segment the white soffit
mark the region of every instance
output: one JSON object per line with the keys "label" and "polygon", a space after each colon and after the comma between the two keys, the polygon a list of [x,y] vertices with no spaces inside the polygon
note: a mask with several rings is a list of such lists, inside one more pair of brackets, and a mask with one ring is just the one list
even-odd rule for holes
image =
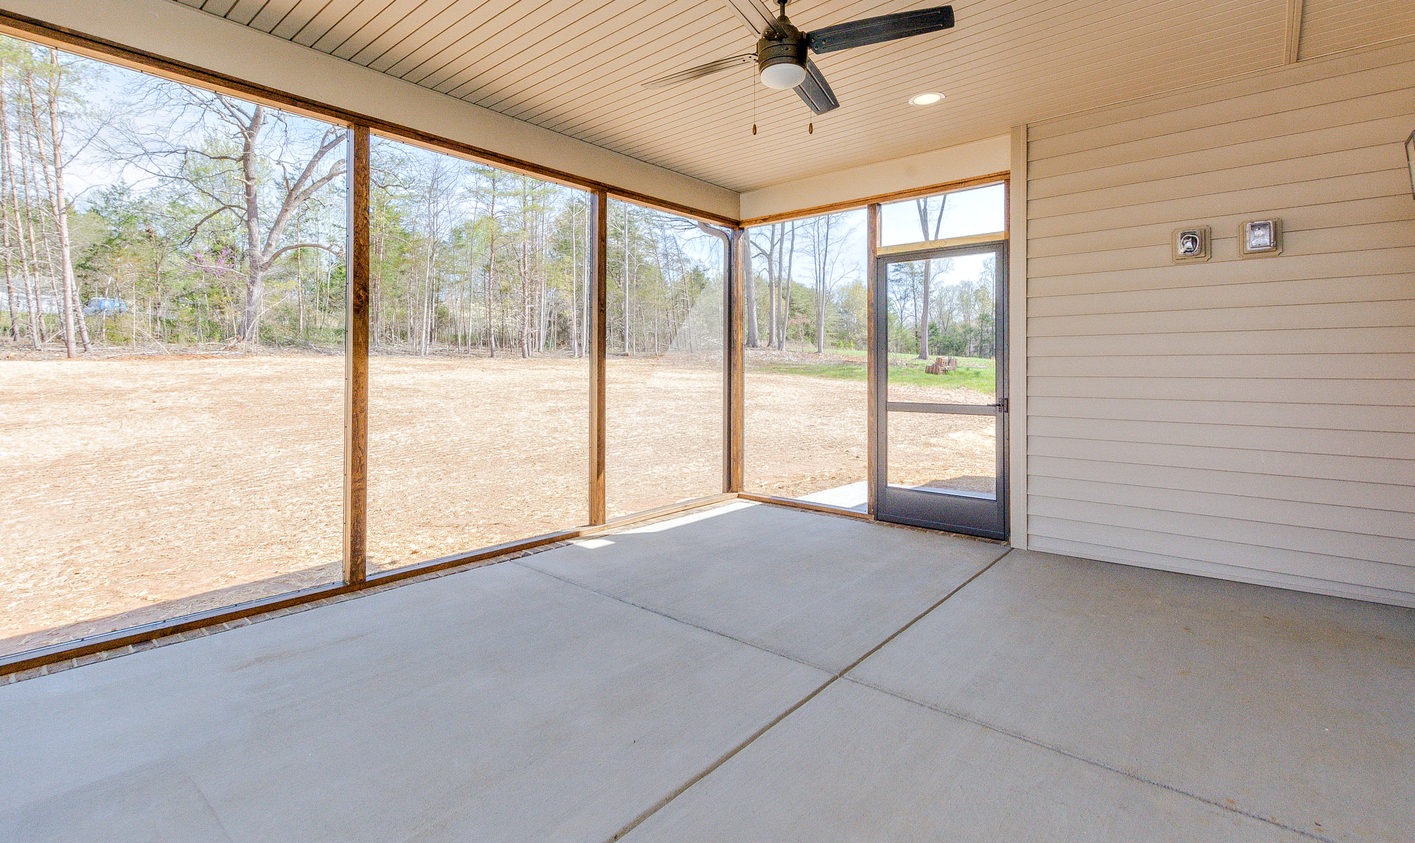
{"label": "white soffit", "polygon": [[[674,88],[644,90],[642,82],[662,72],[752,50],[755,38],[727,0],[104,0],[6,0],[7,8],[42,19],[84,18],[78,29],[130,44],[138,35],[154,53],[177,41],[190,53],[194,43],[178,3],[546,129],[736,192],[753,192],[769,186],[1005,135],[1011,127],[1281,65],[1286,57],[1287,0],[959,0],[953,3],[958,25],[949,31],[815,57],[843,105],[827,115],[813,116],[793,93],[765,90],[747,65]],[[1415,13],[1409,0],[1306,0],[1302,57],[1415,35]],[[941,0],[792,0],[790,17],[804,30],[874,15],[936,5]],[[243,61],[285,79],[285,88],[311,88],[303,75],[338,76],[304,61],[273,68],[275,48],[243,41],[243,51],[214,42],[183,59],[208,65],[207,56],[221,56],[227,73]],[[330,83],[343,100],[358,99],[391,108],[386,95]],[[908,105],[910,95],[939,90],[948,98],[927,108]],[[478,145],[519,146],[519,133],[509,130]]]}
{"label": "white soffit", "polygon": [[[644,90],[642,82],[662,72],[752,50],[755,38],[726,0],[181,0],[206,11],[494,110],[739,192],[1002,135],[1013,125],[1279,64],[1284,58],[1286,2],[1270,0],[958,0],[955,30],[815,57],[843,104],[831,114],[814,117],[793,92],[772,92],[755,83],[750,65],[670,89]],[[805,30],[867,16],[935,5],[938,0],[796,0],[788,7],[793,21]],[[910,95],[935,90],[948,95],[944,103],[924,108],[908,105]]]}

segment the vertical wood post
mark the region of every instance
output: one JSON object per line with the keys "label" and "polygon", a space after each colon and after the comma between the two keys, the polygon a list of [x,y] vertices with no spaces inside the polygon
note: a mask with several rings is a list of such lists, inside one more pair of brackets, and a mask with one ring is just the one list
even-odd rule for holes
{"label": "vertical wood post", "polygon": [[606,439],[607,289],[608,193],[599,189],[591,195],[590,309],[589,482],[589,525],[600,525],[606,523]]}
{"label": "vertical wood post", "polygon": [[345,583],[363,583],[366,577],[367,471],[368,420],[368,370],[370,317],[369,262],[370,230],[370,134],[367,126],[353,126],[346,146],[348,190],[347,295],[344,514],[343,546]]}
{"label": "vertical wood post", "polygon": [[888,361],[886,348],[882,359],[878,341],[882,336],[881,315],[877,302],[880,286],[885,280],[878,277],[878,247],[880,240],[880,204],[872,203],[867,206],[867,362],[868,402],[867,425],[867,509],[870,515],[878,517],[878,495],[885,482],[883,474],[885,467],[881,464],[880,441],[883,420],[881,416],[884,404]]}
{"label": "vertical wood post", "polygon": [[727,264],[724,269],[724,428],[724,491],[730,493],[743,491],[744,474],[744,304],[742,300],[746,267],[747,232],[740,227],[732,230],[727,250]]}

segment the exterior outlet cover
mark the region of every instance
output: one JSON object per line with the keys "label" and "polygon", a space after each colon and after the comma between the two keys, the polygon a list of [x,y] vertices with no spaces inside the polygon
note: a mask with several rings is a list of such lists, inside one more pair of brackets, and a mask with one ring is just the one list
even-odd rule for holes
{"label": "exterior outlet cover", "polygon": [[1259,257],[1270,257],[1280,254],[1282,250],[1282,223],[1281,219],[1272,219],[1245,221],[1239,226],[1239,247],[1241,258]]}
{"label": "exterior outlet cover", "polygon": [[1173,232],[1171,241],[1173,261],[1177,263],[1194,262],[1203,262],[1209,260],[1211,253],[1210,245],[1211,239],[1211,229],[1207,226],[1198,226],[1179,229]]}

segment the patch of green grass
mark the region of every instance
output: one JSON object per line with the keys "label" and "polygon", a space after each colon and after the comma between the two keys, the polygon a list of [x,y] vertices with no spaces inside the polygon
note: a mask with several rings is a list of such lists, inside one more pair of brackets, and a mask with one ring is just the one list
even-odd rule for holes
{"label": "patch of green grass", "polygon": [[[952,372],[941,375],[931,375],[924,371],[923,362],[911,359],[903,366],[905,359],[902,355],[893,357],[888,376],[891,383],[947,388],[967,388],[986,394],[993,394],[995,390],[995,371],[992,360],[969,358],[959,358],[960,367]],[[804,376],[863,381],[867,380],[867,368],[859,362],[832,360],[798,362],[785,360],[752,360],[748,359],[752,370]]]}
{"label": "patch of green grass", "polygon": [[[931,355],[928,361],[919,360],[916,354],[903,352],[890,352],[891,363],[895,365],[916,365],[921,367],[939,356],[946,358],[952,356],[962,366],[978,368],[995,368],[995,360],[991,358],[984,358],[964,357],[945,353]],[[862,362],[867,360],[868,354],[865,350],[855,349],[831,349],[826,352],[827,358],[856,359]],[[813,350],[799,350],[788,347],[788,352],[795,351],[801,354],[812,353]]]}
{"label": "patch of green grass", "polygon": [[993,394],[995,389],[995,370],[991,368],[964,366],[960,359],[960,366],[952,372],[940,375],[930,375],[921,367],[909,366],[905,367],[891,366],[888,375],[890,383],[894,383],[947,388],[966,388],[987,394]]}

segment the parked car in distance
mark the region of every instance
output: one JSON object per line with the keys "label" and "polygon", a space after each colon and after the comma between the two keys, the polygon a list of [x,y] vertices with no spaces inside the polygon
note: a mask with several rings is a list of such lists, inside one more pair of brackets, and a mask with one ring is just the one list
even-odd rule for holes
{"label": "parked car in distance", "polygon": [[102,297],[96,297],[89,300],[84,309],[85,315],[113,316],[127,312],[127,306],[121,299]]}

